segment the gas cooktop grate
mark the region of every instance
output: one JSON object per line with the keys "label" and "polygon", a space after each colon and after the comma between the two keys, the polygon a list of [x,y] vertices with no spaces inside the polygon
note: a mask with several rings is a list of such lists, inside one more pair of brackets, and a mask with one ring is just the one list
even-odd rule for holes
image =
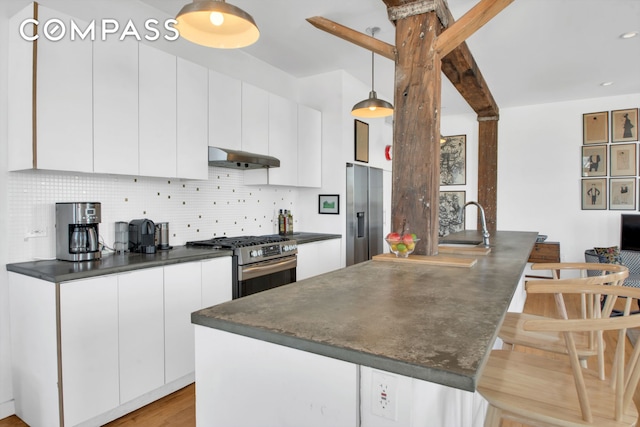
{"label": "gas cooktop grate", "polygon": [[241,247],[245,247],[275,243],[283,242],[289,240],[288,238],[276,235],[272,235],[268,236],[249,236],[227,237],[218,237],[206,240],[186,242],[186,246],[210,246],[233,249]]}

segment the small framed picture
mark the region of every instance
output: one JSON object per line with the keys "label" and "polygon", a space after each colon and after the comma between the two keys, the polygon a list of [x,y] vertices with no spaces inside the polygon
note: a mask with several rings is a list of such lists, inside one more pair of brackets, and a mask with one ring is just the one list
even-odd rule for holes
{"label": "small framed picture", "polygon": [[609,133],[608,122],[608,111],[600,112],[583,114],[583,144],[595,144],[608,143],[609,141],[608,137]]}
{"label": "small framed picture", "polygon": [[609,195],[610,199],[609,204],[609,209],[616,210],[636,210],[636,178],[621,178],[619,179],[610,179],[610,184]]}
{"label": "small framed picture", "polygon": [[466,135],[457,135],[455,136],[445,136],[445,142],[440,144],[440,186],[453,185],[466,185]]}
{"label": "small framed picture", "polygon": [[442,237],[454,232],[465,230],[464,222],[461,215],[461,212],[466,202],[466,191],[441,191],[439,195],[439,237]]}
{"label": "small framed picture", "polygon": [[638,109],[627,109],[625,110],[618,110],[612,111],[611,117],[612,127],[612,142],[619,142],[638,141]]}
{"label": "small framed picture", "polygon": [[336,195],[319,195],[319,214],[339,214],[339,195],[335,194]]}
{"label": "small framed picture", "polygon": [[581,184],[582,188],[582,210],[607,210],[607,186],[605,178],[598,178],[596,179],[583,179]]}
{"label": "small framed picture", "polygon": [[636,144],[621,144],[619,145],[610,145],[610,176],[636,176]]}
{"label": "small framed picture", "polygon": [[354,122],[354,146],[355,150],[354,157],[356,161],[368,163],[369,159],[369,125],[362,121],[356,119]]}
{"label": "small framed picture", "polygon": [[590,177],[607,176],[607,167],[608,163],[607,159],[608,147],[607,145],[596,145],[592,146],[582,146],[582,177]]}

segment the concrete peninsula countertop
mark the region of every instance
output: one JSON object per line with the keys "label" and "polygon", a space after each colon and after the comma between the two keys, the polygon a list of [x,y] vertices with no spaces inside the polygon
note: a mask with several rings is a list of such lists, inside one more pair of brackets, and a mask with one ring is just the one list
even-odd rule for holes
{"label": "concrete peninsula countertop", "polygon": [[[498,328],[514,294],[538,233],[498,231],[491,235],[491,253],[477,257],[478,261],[472,268],[446,267],[423,264],[370,261],[198,311],[192,314],[192,323],[274,343],[402,375],[470,391],[475,390],[478,379],[495,339]],[[446,237],[448,241],[482,240],[478,232],[468,231]]]}

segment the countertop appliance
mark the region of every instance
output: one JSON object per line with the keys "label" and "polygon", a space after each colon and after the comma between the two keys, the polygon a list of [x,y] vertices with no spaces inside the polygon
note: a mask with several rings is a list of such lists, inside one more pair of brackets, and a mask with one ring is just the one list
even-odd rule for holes
{"label": "countertop appliance", "polygon": [[198,246],[233,250],[232,261],[233,270],[232,297],[235,299],[291,283],[296,282],[297,252],[297,241],[278,235],[269,235],[267,236],[254,236],[222,237],[206,240],[186,242],[186,246]]}
{"label": "countertop appliance", "polygon": [[169,243],[169,222],[160,222],[155,224],[155,235],[154,242],[158,250],[168,250],[173,248]]}
{"label": "countertop appliance", "polygon": [[71,202],[67,203],[56,203],[56,258],[60,260],[71,261],[86,261],[101,259],[101,253],[99,243],[99,224],[101,221],[101,204],[98,202]]}
{"label": "countertop appliance", "polygon": [[129,249],[131,252],[135,252],[151,254],[156,252],[155,239],[155,226],[152,220],[146,219],[136,219],[129,222]]}
{"label": "countertop appliance", "polygon": [[346,265],[348,266],[369,260],[374,256],[383,252],[383,174],[381,169],[347,163],[346,220]]}

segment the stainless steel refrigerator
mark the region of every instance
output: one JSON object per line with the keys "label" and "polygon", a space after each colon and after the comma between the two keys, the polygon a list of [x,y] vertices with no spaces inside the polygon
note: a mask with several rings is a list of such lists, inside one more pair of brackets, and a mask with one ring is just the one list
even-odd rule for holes
{"label": "stainless steel refrigerator", "polygon": [[383,231],[383,173],[382,169],[347,163],[346,216],[346,266],[369,260],[375,255],[382,253],[384,240]]}

